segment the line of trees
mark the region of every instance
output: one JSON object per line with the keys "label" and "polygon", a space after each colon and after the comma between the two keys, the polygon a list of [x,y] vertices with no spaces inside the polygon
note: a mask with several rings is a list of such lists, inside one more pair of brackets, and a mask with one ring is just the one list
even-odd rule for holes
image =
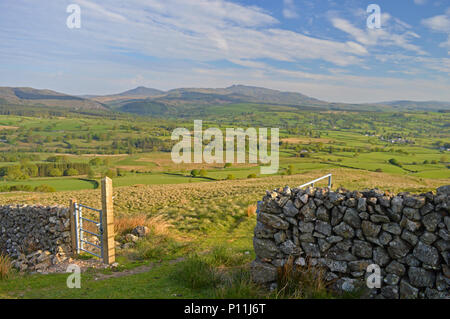
{"label": "line of trees", "polygon": [[0,168],[0,177],[3,177],[9,180],[23,180],[27,179],[31,177],[52,177],[69,176],[84,175],[89,174],[90,166],[86,163],[23,163],[19,165],[7,166]]}
{"label": "line of trees", "polygon": [[35,154],[14,153],[13,153],[4,153],[0,154],[0,162],[9,162],[28,161],[40,161],[41,159],[39,155]]}
{"label": "line of trees", "polygon": [[48,185],[44,184],[37,186],[34,187],[30,185],[1,185],[0,188],[0,192],[15,192],[19,191],[28,192],[47,192],[45,193],[52,192],[56,192],[56,190],[52,187]]}

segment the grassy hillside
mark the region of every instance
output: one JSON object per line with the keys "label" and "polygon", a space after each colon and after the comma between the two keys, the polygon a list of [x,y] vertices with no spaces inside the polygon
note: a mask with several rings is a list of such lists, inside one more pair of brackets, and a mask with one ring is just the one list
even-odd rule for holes
{"label": "grassy hillside", "polygon": [[104,105],[95,101],[74,96],[64,94],[49,90],[39,90],[31,88],[0,87],[0,104],[10,104],[27,106],[50,107],[57,107],[73,109],[92,110],[107,110],[108,108]]}
{"label": "grassy hillside", "polygon": [[[123,241],[124,230],[139,224],[146,224],[153,230],[150,236],[128,249],[117,249],[119,268],[115,270],[90,270],[82,275],[82,289],[66,289],[67,274],[33,275],[13,274],[10,279],[0,282],[0,297],[7,298],[343,298],[356,297],[360,295],[334,295],[313,285],[304,287],[293,295],[284,295],[279,291],[269,292],[251,283],[248,270],[249,263],[254,259],[252,239],[255,222],[255,202],[263,197],[266,190],[288,185],[295,187],[330,171],[321,170],[313,172],[289,176],[281,176],[241,181],[224,181],[188,184],[114,187],[114,204],[117,234],[116,240]],[[440,180],[428,180],[382,173],[370,173],[347,169],[333,169],[334,187],[343,186],[353,189],[359,189],[376,187],[393,191],[426,191],[448,183],[450,179]],[[100,207],[100,190],[63,192],[48,194],[19,194],[5,198],[0,196],[0,203],[65,204],[72,198],[93,207]],[[314,284],[317,274],[304,274]]]}

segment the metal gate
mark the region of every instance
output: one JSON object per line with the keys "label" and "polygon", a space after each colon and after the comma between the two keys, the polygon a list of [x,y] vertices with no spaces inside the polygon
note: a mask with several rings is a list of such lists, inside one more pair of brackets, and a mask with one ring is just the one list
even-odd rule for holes
{"label": "metal gate", "polygon": [[302,188],[311,185],[313,188],[315,183],[324,179],[328,178],[328,187],[331,191],[332,185],[332,174],[329,174],[324,176],[309,182],[298,187],[298,188]]}
{"label": "metal gate", "polygon": [[[78,254],[82,251],[100,258],[103,259],[103,249],[104,245],[103,240],[102,210],[100,210],[83,205],[82,204],[74,203],[74,216],[76,232],[76,249]],[[99,216],[99,220],[97,221],[87,218],[83,216],[83,209],[94,212]],[[85,222],[96,226],[97,232],[86,229]],[[98,238],[98,244],[91,241],[89,237]],[[99,250],[98,254],[92,250]]]}

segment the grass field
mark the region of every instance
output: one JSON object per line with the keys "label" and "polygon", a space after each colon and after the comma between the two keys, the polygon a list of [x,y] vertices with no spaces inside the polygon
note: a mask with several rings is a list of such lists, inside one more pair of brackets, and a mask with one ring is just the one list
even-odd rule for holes
{"label": "grass field", "polygon": [[[157,220],[152,235],[130,249],[118,250],[119,269],[83,273],[82,289],[66,289],[66,274],[38,275],[13,274],[12,278],[0,281],[0,297],[9,298],[269,298],[283,297],[262,291],[248,280],[248,264],[254,258],[252,240],[255,223],[255,204],[269,190],[287,185],[294,187],[329,173],[333,173],[333,188],[342,187],[349,189],[379,188],[391,192],[408,191],[418,193],[433,190],[440,186],[450,184],[449,155],[444,146],[450,143],[448,124],[450,119],[447,113],[418,112],[410,113],[332,112],[306,112],[287,107],[247,104],[226,106],[213,106],[204,114],[196,114],[194,108],[192,116],[203,115],[204,127],[276,127],[280,128],[280,170],[273,176],[262,176],[258,165],[236,164],[224,169],[224,164],[174,164],[169,153],[174,142],[169,139],[175,127],[193,128],[191,118],[175,119],[157,119],[119,115],[103,118],[92,115],[52,117],[0,116],[0,172],[15,167],[22,169],[34,164],[51,163],[48,157],[62,156],[70,163],[88,163],[93,176],[33,177],[17,180],[5,175],[0,181],[0,186],[29,185],[33,187],[44,184],[55,188],[55,193],[17,192],[0,193],[0,205],[19,204],[67,205],[71,199],[92,207],[100,208],[100,190],[95,188],[101,176],[113,173],[115,217],[119,220]],[[312,290],[295,296],[338,298],[325,292]],[[193,178],[190,173],[194,169],[205,169],[206,176]],[[118,232],[116,240],[123,242],[125,234]],[[390,141],[400,136],[402,143]],[[325,181],[316,186],[326,185]]]}
{"label": "grass field", "polygon": [[[413,156],[387,152],[379,152],[361,153],[356,156],[343,152],[328,154],[323,152],[315,153],[309,158],[301,158],[293,156],[288,152],[280,152],[280,169],[278,174],[284,174],[289,166],[293,169],[292,174],[309,172],[326,169],[349,168],[373,172],[377,170],[399,176],[414,176],[419,178],[440,179],[450,178],[450,170],[445,163],[441,163],[442,153],[429,151],[422,153],[417,153]],[[259,166],[244,164],[225,169],[219,164],[211,164],[207,165],[193,164],[188,167],[184,167],[170,163],[169,154],[148,154],[134,155],[130,158],[122,156],[110,156],[110,167],[117,167],[121,169],[144,172],[138,174],[131,172],[126,173],[124,177],[113,177],[117,186],[165,184],[190,183],[199,181],[220,180],[226,179],[230,175],[237,179],[245,179],[252,174],[262,178]],[[76,178],[58,177],[60,178],[33,178],[22,181],[0,181],[0,185],[29,185],[36,186],[44,184],[54,187],[57,191],[90,189],[94,187],[92,183]],[[203,168],[207,171],[206,179],[189,177],[190,171],[195,168],[199,169]],[[82,162],[88,162],[85,156],[70,156],[71,161]],[[395,166],[388,162],[393,158],[403,163],[402,167]],[[100,173],[107,167],[94,168]],[[5,166],[17,165],[14,163],[4,163]],[[422,164],[426,159],[429,164]],[[432,160],[436,162],[431,164]]]}
{"label": "grass field", "polygon": [[[289,176],[278,176],[238,181],[221,181],[202,183],[114,187],[114,205],[116,218],[129,218],[142,215],[161,218],[170,231],[155,232],[148,241],[130,251],[118,251],[118,259],[121,265],[120,271],[114,273],[110,270],[88,272],[82,276],[82,289],[67,289],[65,282],[67,276],[63,274],[15,276],[7,281],[0,281],[0,297],[10,298],[214,298],[226,296],[233,298],[271,298],[275,297],[254,287],[249,288],[250,282],[231,274],[242,270],[244,278],[248,272],[248,263],[254,258],[252,242],[255,216],[248,211],[264,195],[266,190],[286,185],[297,186],[330,171],[328,169],[315,172]],[[439,186],[450,183],[450,179],[421,179],[416,177],[367,172],[356,170],[338,168],[330,170],[334,176],[334,187],[342,186],[352,189],[359,189],[377,187],[395,192],[406,190],[419,192],[434,189]],[[71,198],[76,198],[79,202],[95,207],[100,207],[100,190],[82,190],[43,194],[23,194],[12,197],[0,197],[0,204],[13,203],[40,203],[46,205],[60,204],[65,206]],[[222,273],[225,269],[227,274],[233,278],[233,288],[227,285],[227,281],[218,281],[216,285],[192,286],[192,282],[175,279],[179,276],[180,267],[188,271],[193,266],[201,276],[215,280],[211,271]],[[177,258],[200,254],[203,261]],[[133,269],[145,266],[146,271],[133,273]],[[224,245],[229,249],[217,255]],[[204,270],[198,265],[208,264]],[[327,298],[336,298],[339,296],[327,296]],[[117,240],[122,240],[119,233]]]}
{"label": "grass field", "polygon": [[95,189],[97,185],[94,181],[90,181],[77,178],[72,178],[70,177],[64,178],[36,178],[31,180],[23,181],[0,181],[0,187],[3,185],[28,185],[34,187],[44,184],[53,187],[57,191],[79,190],[88,189]]}
{"label": "grass field", "polygon": [[189,176],[175,175],[167,173],[163,174],[155,173],[157,174],[130,174],[124,177],[120,177],[113,179],[116,186],[146,185],[151,185],[158,184],[162,185],[171,184],[176,184],[191,183],[204,181],[208,181],[210,180],[199,177],[194,178],[194,177]]}
{"label": "grass field", "polygon": [[[422,178],[450,178],[448,153],[436,146],[450,144],[448,126],[449,118],[446,113],[419,112],[409,113],[331,112],[303,112],[290,107],[237,104],[225,106],[212,106],[204,117],[204,127],[217,126],[223,130],[231,125],[235,127],[279,127],[281,136],[280,156],[281,174],[286,173],[287,166],[292,165],[291,174],[307,172],[320,169],[351,168],[367,171],[380,171],[394,175],[415,176]],[[258,167],[246,164],[235,165],[231,168],[223,169],[223,164],[174,164],[170,156],[170,149],[174,142],[169,140],[173,127],[192,127],[192,121],[175,119],[159,120],[144,117],[140,118],[118,117],[113,119],[84,116],[76,120],[69,113],[66,117],[41,118],[20,116],[0,116],[0,149],[7,154],[32,154],[40,158],[31,163],[43,163],[48,156],[63,155],[73,162],[86,163],[96,157],[108,160],[108,164],[92,167],[98,177],[110,169],[120,169],[130,172],[138,171],[152,174],[138,176],[131,173],[124,177],[117,178],[117,185],[126,186],[137,184],[168,184],[193,182],[187,177],[192,169],[205,169],[209,179],[225,179],[230,175],[238,179],[245,179],[252,174],[260,175]],[[91,189],[90,183],[73,179],[54,178],[44,181],[59,191],[68,190]],[[13,161],[3,160],[0,166],[7,167],[21,164],[20,160]],[[409,143],[393,143],[388,139],[399,135]],[[32,178],[21,184],[34,185],[40,182]],[[402,167],[389,164],[390,159],[400,161]],[[14,185],[18,181],[3,180],[2,184]]]}

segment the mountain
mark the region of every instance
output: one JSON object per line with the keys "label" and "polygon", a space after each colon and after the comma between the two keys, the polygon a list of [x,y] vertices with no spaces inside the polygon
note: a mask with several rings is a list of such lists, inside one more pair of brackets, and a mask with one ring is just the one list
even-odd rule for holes
{"label": "mountain", "polygon": [[227,93],[240,95],[248,98],[251,102],[260,103],[278,104],[295,105],[311,104],[318,105],[325,105],[326,102],[301,94],[302,93],[285,92],[269,89],[258,87],[247,86],[241,85],[234,85],[225,89]]}
{"label": "mountain", "polygon": [[84,110],[106,110],[109,108],[98,102],[88,99],[69,95],[49,90],[41,90],[32,88],[20,87],[0,87],[0,104],[8,104],[26,106],[34,106],[57,107]]}
{"label": "mountain", "polygon": [[151,88],[141,86],[134,89],[133,89],[117,94],[119,96],[125,96],[144,97],[148,97],[165,94],[164,93],[166,92],[163,91]]}
{"label": "mountain", "polygon": [[165,94],[165,92],[160,90],[139,86],[139,87],[120,93],[108,95],[85,95],[84,97],[101,103],[105,103],[113,107],[117,107],[123,105],[122,101],[126,101],[140,99],[144,99],[156,96],[160,96]]}
{"label": "mountain", "polygon": [[397,101],[392,101],[376,103],[378,105],[386,105],[396,109],[405,110],[414,110],[433,111],[446,110],[450,110],[450,102],[430,101],[416,101],[402,100]]}
{"label": "mountain", "polygon": [[180,88],[167,91],[168,92],[141,86],[121,93],[101,96],[73,96],[49,90],[40,90],[29,88],[0,87],[0,104],[6,104],[32,106],[62,107],[76,109],[92,109],[103,110],[107,109],[134,114],[158,116],[191,116],[195,114],[201,115],[206,113],[223,112],[230,108],[246,110],[265,110],[269,108],[279,110],[301,110],[322,111],[326,110],[339,111],[437,111],[450,111],[450,102],[424,101],[419,102],[406,100],[375,103],[350,104],[346,103],[330,103],[313,98],[300,93],[292,92],[286,92],[265,88],[241,85],[234,85],[226,88]]}
{"label": "mountain", "polygon": [[[155,115],[180,115],[185,116],[197,112],[210,112],[215,106],[238,104],[258,104],[263,108],[267,105],[307,110],[332,110],[337,111],[341,110],[356,111],[402,111],[423,110],[434,111],[450,109],[450,103],[440,102],[423,102],[403,101],[379,103],[363,103],[359,104],[337,103],[329,103],[296,92],[286,92],[258,87],[239,85],[235,85],[225,88],[178,88],[166,92],[158,91],[156,95],[144,97],[125,98],[125,92],[124,96],[116,95],[117,99],[103,101],[116,110],[129,113]],[[141,91],[141,87],[130,91]],[[146,88],[142,88],[145,92]]]}
{"label": "mountain", "polygon": [[[108,96],[108,98],[98,99],[95,100],[106,103],[113,108],[123,112],[127,112],[145,114],[152,114],[157,110],[163,110],[167,112],[174,109],[183,110],[205,106],[245,103],[250,103],[280,105],[298,107],[302,106],[313,107],[325,107],[327,103],[307,96],[299,93],[287,92],[283,92],[264,88],[240,85],[234,85],[226,88],[179,88],[164,92],[156,90],[144,88],[138,88],[120,94]],[[144,94],[156,93],[155,95],[137,96],[130,98],[129,92],[138,92]]]}
{"label": "mountain", "polygon": [[285,92],[258,87],[239,85],[234,85],[223,89],[222,88],[216,89],[197,89],[187,88],[168,91],[166,95],[161,97],[161,99],[179,99],[184,98],[197,100],[203,98],[222,100],[225,102],[229,101],[230,102],[275,104],[284,105],[302,105],[306,104],[323,105],[327,103],[299,93]]}

